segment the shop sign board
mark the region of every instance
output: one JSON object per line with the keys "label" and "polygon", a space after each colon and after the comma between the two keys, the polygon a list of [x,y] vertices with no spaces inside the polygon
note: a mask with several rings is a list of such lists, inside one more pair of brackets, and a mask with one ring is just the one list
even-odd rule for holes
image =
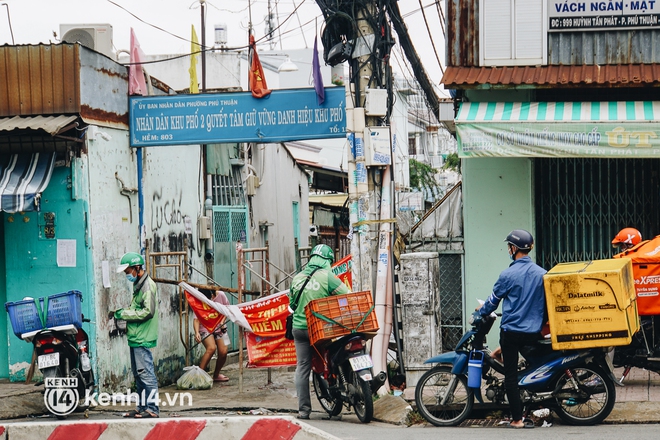
{"label": "shop sign board", "polygon": [[460,157],[589,157],[612,158],[660,158],[660,132],[656,124],[628,122],[616,123],[576,123],[570,122],[560,123],[522,122],[510,123],[499,122],[495,123],[467,123],[456,124]]}
{"label": "shop sign board", "polygon": [[660,15],[660,1],[652,0],[629,1],[617,0],[595,1],[579,1],[549,0],[547,4],[548,10],[548,31],[553,32],[580,31],[596,31],[620,29],[646,29],[659,27]]}

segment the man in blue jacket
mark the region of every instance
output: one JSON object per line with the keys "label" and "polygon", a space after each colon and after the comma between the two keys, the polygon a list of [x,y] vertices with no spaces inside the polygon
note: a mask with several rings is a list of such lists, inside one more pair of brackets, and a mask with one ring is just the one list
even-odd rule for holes
{"label": "man in blue jacket", "polygon": [[494,286],[493,291],[479,311],[482,316],[486,316],[493,312],[503,300],[500,330],[500,343],[505,373],[505,387],[512,417],[511,428],[522,428],[526,426],[522,419],[522,406],[518,384],[517,372],[519,348],[532,344],[542,337],[540,333],[545,317],[545,295],[543,281],[545,270],[533,262],[528,255],[534,244],[532,235],[527,231],[520,229],[511,232],[506,239],[509,255],[513,262],[500,275]]}

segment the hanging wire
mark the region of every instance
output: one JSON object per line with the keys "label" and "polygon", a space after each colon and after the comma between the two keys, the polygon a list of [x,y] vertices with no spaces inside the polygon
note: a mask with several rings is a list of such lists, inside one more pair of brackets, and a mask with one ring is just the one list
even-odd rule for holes
{"label": "hanging wire", "polygon": [[445,74],[444,68],[439,58],[437,49],[436,49],[434,41],[427,19],[426,14],[424,10],[424,7],[422,7],[422,0],[418,0],[420,7],[424,20],[428,35],[429,35],[429,39],[432,45],[435,56],[441,71],[444,76],[444,72]]}
{"label": "hanging wire", "polygon": [[11,22],[9,6],[7,3],[2,3],[1,5],[5,6],[7,10],[7,15],[9,27],[12,39],[12,45],[15,45],[12,23]]}

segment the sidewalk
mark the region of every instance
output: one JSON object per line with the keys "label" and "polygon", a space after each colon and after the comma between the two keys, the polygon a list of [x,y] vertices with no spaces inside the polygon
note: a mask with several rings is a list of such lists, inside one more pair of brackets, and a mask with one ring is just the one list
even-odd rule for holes
{"label": "sidewalk", "polygon": [[[243,392],[239,392],[239,375],[238,364],[233,363],[226,366],[222,371],[231,379],[226,383],[214,383],[213,388],[209,390],[177,390],[175,385],[164,387],[159,390],[161,394],[168,393],[171,397],[178,393],[189,392],[192,396],[192,406],[179,402],[171,407],[161,403],[161,417],[184,417],[191,411],[203,411],[215,415],[259,415],[273,413],[295,415],[297,411],[293,368],[280,368],[271,370],[271,382],[268,381],[268,369],[244,369]],[[634,368],[626,380],[624,387],[616,387],[617,402],[610,416],[606,419],[605,423],[615,424],[628,423],[660,423],[660,375]],[[46,413],[43,401],[42,386],[36,388],[33,384],[15,383],[4,381],[0,383],[0,420],[14,419],[13,421],[31,416],[38,416]],[[92,411],[108,413],[115,417],[120,415],[128,407],[99,407]],[[325,414],[316,400],[312,395],[313,412],[317,414]],[[404,395],[414,404],[414,388],[408,388]],[[393,418],[376,413],[376,420],[388,421]],[[620,377],[621,371],[617,368],[615,376]]]}

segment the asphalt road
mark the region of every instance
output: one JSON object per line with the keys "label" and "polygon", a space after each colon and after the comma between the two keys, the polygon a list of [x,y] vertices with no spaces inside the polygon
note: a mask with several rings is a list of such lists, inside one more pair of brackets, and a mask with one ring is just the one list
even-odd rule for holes
{"label": "asphalt road", "polygon": [[[502,427],[436,427],[429,425],[418,425],[407,427],[378,422],[366,424],[360,423],[355,414],[344,414],[339,418],[327,419],[324,414],[313,412],[312,419],[305,422],[337,437],[342,440],[436,440],[440,438],[451,438],[451,440],[491,440],[505,436],[509,439],[553,439],[569,438],[573,440],[621,440],[625,438],[638,440],[659,438],[660,424],[605,424],[588,427],[578,427],[555,424],[547,428],[522,429],[518,430]],[[67,421],[86,420],[116,420],[121,418],[121,412],[97,411],[90,411],[87,418],[81,413],[75,413],[67,417]],[[178,414],[183,417],[200,417],[205,418],[217,416],[248,415],[248,412],[239,413],[224,411],[186,411]],[[4,423],[19,422],[28,422],[55,421],[54,417],[45,416],[11,420]],[[257,411],[255,418],[260,416]]]}
{"label": "asphalt road", "polygon": [[312,419],[308,422],[315,427],[332,434],[343,440],[437,440],[443,438],[450,438],[454,440],[492,440],[500,438],[513,439],[566,439],[577,440],[581,439],[590,440],[596,439],[600,440],[643,439],[657,439],[660,431],[660,426],[656,424],[600,425],[589,427],[576,427],[561,425],[554,425],[548,428],[520,429],[513,429],[501,427],[493,428],[467,428],[422,426],[402,427],[383,423],[373,422],[366,425],[362,424],[353,416],[345,416],[341,421],[333,420]]}

